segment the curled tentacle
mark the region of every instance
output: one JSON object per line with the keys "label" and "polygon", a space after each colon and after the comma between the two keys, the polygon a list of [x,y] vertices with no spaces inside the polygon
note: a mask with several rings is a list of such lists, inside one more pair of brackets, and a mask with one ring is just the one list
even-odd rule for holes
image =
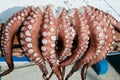
{"label": "curled tentacle", "polygon": [[[63,9],[62,13],[58,19],[62,19],[59,21],[60,28],[59,33],[60,39],[61,39],[63,44],[62,47],[61,51],[59,55],[60,59],[59,57],[59,60],[62,61],[67,57],[71,55],[72,42],[73,42],[74,35],[72,29],[70,25],[70,20],[67,14],[66,15],[66,11],[67,10]],[[72,37],[72,35],[73,35],[73,36]]]}
{"label": "curled tentacle", "polygon": [[[75,72],[81,67],[82,67],[81,76],[82,80],[85,80],[86,78],[87,69],[94,64],[105,58],[106,54],[113,49],[113,46],[115,42],[115,30],[119,31],[120,33],[120,22],[119,22],[111,15],[103,11],[98,9],[91,6],[86,6],[82,7],[78,10],[79,9],[74,9],[70,10],[68,14],[67,13],[64,7],[62,10],[59,16],[55,17],[57,15],[52,7],[48,5],[44,14],[41,10],[44,8],[38,7],[40,8],[31,9],[33,8],[29,7],[20,11],[12,16],[5,24],[1,33],[1,49],[4,56],[5,54],[6,61],[9,69],[4,72],[0,75],[0,77],[5,75],[9,73],[13,70],[14,66],[12,58],[12,53],[13,41],[15,34],[21,30],[20,35],[16,35],[21,37],[20,38],[20,42],[22,45],[23,50],[28,58],[37,64],[40,68],[43,74],[43,79],[45,80],[49,80],[54,72],[59,80],[63,80],[63,79],[65,72],[65,67],[73,63],[75,63],[70,72],[66,77],[66,80]],[[48,72],[46,68],[45,61],[46,60],[47,61],[52,69],[52,72],[48,78],[47,76]]]}
{"label": "curled tentacle", "polygon": [[85,15],[82,15],[77,9],[74,15],[74,19],[75,25],[74,23],[76,31],[76,32],[78,36],[78,43],[77,41],[78,45],[73,54],[77,54],[73,61],[73,64],[75,62],[83,56],[86,51],[88,47],[90,33],[89,28],[89,24],[88,26],[87,21],[84,16]]}
{"label": "curled tentacle", "polygon": [[[59,44],[61,45],[62,49],[59,50],[61,51],[57,53],[59,53],[58,56],[60,61],[62,61],[66,59],[67,57],[71,55],[71,51],[73,39],[74,39],[75,33],[73,26],[71,26],[70,21],[70,19],[67,13],[66,12],[65,8],[62,8],[61,12],[58,18],[57,19],[57,24],[59,27],[58,34],[59,42],[60,40],[62,44],[58,43]],[[64,77],[65,71],[65,67],[62,67],[62,73]],[[59,45],[58,46],[59,48]]]}
{"label": "curled tentacle", "polygon": [[77,47],[70,57],[69,57],[65,60],[60,63],[61,66],[67,66],[77,61],[84,53],[87,49],[89,37],[89,26],[87,25],[87,21],[85,20],[84,15],[78,14],[80,13],[76,10],[74,13],[74,24],[76,32],[76,33],[78,36],[78,42],[77,40],[78,45],[76,45]]}
{"label": "curled tentacle", "polygon": [[1,48],[1,54],[2,56],[5,52],[4,53],[5,50],[3,46],[4,46],[4,40],[5,36],[4,38],[4,33],[5,31],[4,30],[5,26],[4,28],[5,24],[1,24],[0,26],[1,28],[0,38],[1,36],[0,41],[1,46],[0,44]]}
{"label": "curled tentacle", "polygon": [[103,43],[106,45],[102,48],[104,49],[99,53],[100,54],[94,55],[94,59],[92,59],[92,62],[91,60],[89,64],[88,62],[86,69],[84,69],[83,69],[81,73],[82,77],[83,80],[85,80],[86,76],[85,78],[86,75],[87,70],[86,72],[86,70],[90,65],[91,66],[96,63],[100,61],[104,58],[105,58],[105,57],[108,52],[109,51],[113,49],[113,45],[115,42],[114,43],[115,37],[114,33],[115,35],[115,31],[113,27],[110,23],[111,23],[111,18],[110,20],[106,20],[109,18],[107,17],[106,16],[102,11],[99,10],[95,11],[94,9],[95,13],[93,13],[100,16],[96,18],[99,18],[100,22],[103,27],[102,29],[106,32],[106,37],[105,41],[107,42]]}
{"label": "curled tentacle", "polygon": [[[91,6],[85,6],[85,8],[91,10],[92,12],[97,11],[98,11],[99,15],[99,17],[101,17],[103,13],[106,19],[107,18],[110,22],[110,24],[112,24],[114,26],[115,30],[119,31],[120,33],[120,22],[113,17],[113,16],[108,13],[103,11],[103,10],[98,9]],[[104,18],[103,20],[105,20]]]}
{"label": "curled tentacle", "polygon": [[41,28],[43,17],[43,12],[41,12],[40,8],[35,8],[25,20],[24,24],[21,29],[21,33],[20,34],[22,47],[25,53],[29,58],[30,60],[34,62],[38,65],[39,65],[40,68],[43,74],[43,78],[46,79],[46,77],[47,73],[48,73],[46,68],[45,65],[44,59],[41,53],[40,52],[38,45],[38,39],[40,36],[39,37],[39,32]]}
{"label": "curled tentacle", "polygon": [[[107,35],[106,36],[106,43],[105,41],[106,45],[105,44],[104,49],[99,53],[101,54],[97,55],[95,59],[92,59],[94,60],[87,65],[90,66],[98,62],[104,58],[105,58],[108,52],[113,50],[114,47],[113,46],[115,42],[115,37],[116,39],[115,34],[115,30],[112,24],[111,23],[110,19],[109,21],[108,19],[104,13],[102,13],[100,14],[104,16],[98,16],[102,19],[100,20],[101,24],[105,27],[103,28]],[[98,12],[100,13],[100,11],[99,11],[95,14],[99,15]]]}
{"label": "curled tentacle", "polygon": [[110,21],[110,22],[113,26],[115,29],[116,30],[119,32],[120,32],[120,22],[115,19],[114,17],[109,14],[108,13],[107,17]]}
{"label": "curled tentacle", "polygon": [[32,8],[30,7],[27,8],[22,10],[16,13],[10,18],[8,18],[10,19],[6,22],[5,27],[2,33],[3,37],[2,35],[1,40],[3,52],[4,56],[5,54],[5,59],[9,68],[9,69],[4,72],[1,74],[0,73],[0,77],[10,73],[12,70],[13,72],[14,66],[12,58],[12,50],[13,44],[12,46],[13,40],[13,39],[16,33],[19,29],[24,20],[28,15]]}
{"label": "curled tentacle", "polygon": [[55,73],[59,80],[63,80],[59,64],[59,60],[57,59],[55,47],[56,45],[57,34],[57,30],[58,28],[55,20],[56,20],[53,14],[53,12],[51,8],[52,7],[48,5],[46,8],[45,15],[44,16],[44,20],[42,32],[43,37],[42,40],[42,44],[43,44],[41,48],[42,52],[43,55],[45,59],[49,62],[50,66],[52,69],[54,73]]}
{"label": "curled tentacle", "polygon": [[[67,13],[66,12],[65,7],[62,11],[62,12],[58,18],[59,22],[58,20],[59,23],[58,24],[60,25],[59,36],[61,41],[63,45],[62,44],[62,48],[59,54],[59,60],[62,61],[66,59],[67,57],[71,55],[71,50],[74,37],[75,34],[73,26],[71,26],[70,22],[70,18],[69,18]],[[62,73],[64,77],[65,71],[65,67],[66,66],[62,67]]]}
{"label": "curled tentacle", "polygon": [[103,27],[99,21],[99,17],[98,19],[96,15],[95,14],[94,19],[89,16],[88,17],[86,16],[88,19],[86,20],[89,20],[88,24],[90,27],[90,40],[89,47],[87,51],[83,57],[81,58],[83,59],[79,59],[75,64],[70,72],[67,76],[66,79],[67,79],[76,71],[81,67],[86,64],[92,61],[96,56],[96,55],[101,54],[99,53],[103,50],[103,46],[106,44],[104,44],[106,39],[106,32],[103,30],[104,26]]}

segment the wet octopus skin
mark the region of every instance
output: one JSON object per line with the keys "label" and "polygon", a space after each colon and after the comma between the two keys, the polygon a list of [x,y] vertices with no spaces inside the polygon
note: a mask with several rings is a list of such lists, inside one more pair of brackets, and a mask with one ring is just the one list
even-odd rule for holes
{"label": "wet octopus skin", "polygon": [[[73,26],[71,26],[70,20],[72,20],[68,17],[70,16],[66,13],[65,7],[62,11],[61,15],[57,18],[62,20],[57,22],[61,22],[58,24],[60,25],[59,28],[60,26],[59,35],[62,42],[63,43],[62,48],[59,54],[60,59],[59,57],[60,62],[64,61],[67,57],[71,56],[71,52],[74,36],[75,38],[75,31]],[[64,77],[65,71],[65,66],[62,66],[62,73]]]}
{"label": "wet octopus skin", "polygon": [[77,61],[84,53],[87,49],[88,45],[89,35],[89,26],[85,23],[87,23],[83,17],[82,16],[84,15],[79,14],[78,10],[75,10],[75,14],[73,15],[74,17],[74,21],[73,19],[76,33],[78,36],[78,43],[77,47],[70,57],[60,63],[61,66],[67,66]]}
{"label": "wet octopus skin", "polygon": [[33,7],[29,7],[27,8],[22,10],[13,15],[10,19],[6,22],[5,27],[2,33],[1,42],[3,53],[5,55],[5,59],[7,63],[9,69],[4,72],[1,74],[0,75],[1,76],[7,75],[8,74],[13,71],[14,67],[13,61],[12,58],[12,46],[13,38],[16,33],[24,20],[28,15],[32,8]]}
{"label": "wet octopus skin", "polygon": [[[96,63],[103,59],[106,55],[108,51],[110,51],[110,49],[109,48],[113,49],[113,46],[112,46],[115,43],[114,40],[115,40],[115,36],[114,35],[115,34],[115,31],[112,25],[110,24],[110,21],[106,21],[106,18],[105,15],[102,13],[101,14],[98,14],[98,13],[100,13],[100,12],[97,12],[97,15],[102,15],[96,18],[100,18],[105,20],[100,20],[101,25],[102,23],[105,23],[103,25],[104,26],[104,29],[107,32],[106,38],[107,38],[106,45],[105,45],[106,47],[103,47],[104,48],[103,51],[99,53],[98,55],[94,56],[94,59],[84,66],[81,73],[82,76],[82,80],[85,80],[85,74],[86,74],[86,71],[88,67]],[[67,76],[66,80],[68,79],[68,77],[70,77],[73,74],[74,71],[78,70],[76,69],[76,67],[78,68],[78,65],[79,65],[79,67],[82,66],[79,64],[79,61],[77,66],[77,62],[76,65],[73,67],[73,70],[71,70],[71,72]],[[105,25],[106,23],[109,23],[109,25]],[[105,27],[107,27],[108,31],[105,29]],[[96,13],[94,13],[95,15]],[[108,39],[110,39],[109,41]],[[101,56],[100,58],[99,56]],[[110,27],[109,26],[110,25]],[[112,28],[110,29],[110,28]],[[104,21],[104,22],[103,21]],[[110,45],[111,45],[111,46]]]}
{"label": "wet octopus skin", "polygon": [[[79,68],[80,66],[83,66],[84,63],[88,63],[86,61],[83,61],[84,59],[78,61],[74,66],[71,71],[67,76],[66,80],[68,79],[68,77],[70,77],[73,74],[74,71],[77,71],[77,69],[76,68]],[[95,14],[94,17],[91,17],[92,16],[91,13],[88,12],[89,15],[90,15],[91,19],[95,17]],[[90,46],[89,50],[88,50],[88,53],[91,53],[89,52],[90,48],[94,48]],[[89,59],[92,57],[89,57]],[[90,18],[87,16],[88,18]],[[96,58],[96,56],[94,56]],[[91,50],[91,51],[93,51]],[[93,53],[95,53],[93,52]],[[88,61],[89,62],[89,60]],[[79,64],[77,65],[77,64]],[[92,42],[91,42],[92,43]],[[81,62],[80,61],[81,61]],[[82,62],[83,61],[83,62]],[[80,63],[81,63],[81,64]],[[83,64],[82,64],[83,63]],[[83,68],[84,69],[84,68]],[[83,72],[83,71],[82,72]]]}
{"label": "wet octopus skin", "polygon": [[55,45],[57,38],[57,28],[58,30],[56,19],[54,16],[51,6],[47,5],[46,7],[46,11],[45,12],[43,26],[42,33],[43,35],[42,40],[42,44],[43,44],[41,48],[43,56],[44,56],[47,61],[50,65],[50,66],[52,69],[54,73],[55,73],[59,80],[63,80],[62,74],[60,69],[59,60],[57,58],[55,49]]}
{"label": "wet octopus skin", "polygon": [[[96,58],[92,60],[94,61],[90,61],[92,62],[86,64],[83,68],[81,73],[82,77],[82,80],[85,80],[86,79],[86,75],[85,77],[87,71],[87,67],[88,68],[94,64],[95,64],[100,61],[104,58],[105,58],[105,57],[109,51],[111,51],[113,49],[113,45],[112,47],[114,40],[114,36],[113,38],[114,34],[112,32],[112,30],[115,31],[113,30],[115,29],[111,29],[107,28],[107,30],[109,34],[107,35],[108,37],[107,41],[105,42],[107,42],[105,47],[102,48],[104,48],[99,55],[95,56]],[[107,24],[108,28],[110,26],[111,26],[113,25]],[[108,35],[111,33],[112,35]],[[109,40],[108,41],[108,39],[109,39]],[[99,57],[100,56],[102,57]]]}
{"label": "wet octopus skin", "polygon": [[[99,34],[103,32],[102,30],[100,31],[95,30],[95,28],[99,26],[99,25],[92,23],[90,27],[91,29],[92,30],[93,28],[94,32],[91,33],[90,31],[90,44],[88,49],[87,52],[84,53],[84,56],[77,61],[68,75],[67,74],[66,80],[69,78],[67,77],[70,77],[73,73],[79,69],[79,67],[83,66],[88,63],[94,58],[95,58],[95,55],[98,55],[102,49],[102,47],[105,45],[101,42],[103,38],[104,41],[105,37],[101,38],[102,37],[96,37],[100,35]],[[94,36],[95,36],[95,38],[91,37]],[[94,27],[91,28],[92,25]],[[95,34],[96,33],[98,34]]]}
{"label": "wet octopus skin", "polygon": [[[104,48],[102,52],[98,55],[97,55],[95,59],[94,58],[92,62],[91,60],[91,62],[86,64],[82,70],[81,74],[82,76],[82,80],[85,80],[86,79],[86,75],[85,77],[87,70],[87,68],[93,65],[94,64],[95,64],[100,61],[104,58],[105,58],[105,57],[109,51],[111,51],[113,48],[113,46],[112,46],[114,42],[114,37],[108,34],[108,39],[112,39],[107,41],[109,42],[106,43],[106,47],[102,47]],[[112,30],[108,30],[109,34],[111,32],[112,35],[114,35],[112,32]],[[109,24],[109,26],[113,26],[111,25]],[[109,29],[109,28],[108,27],[108,29]],[[113,30],[114,30],[114,29],[113,28]],[[102,57],[99,57],[100,56]]]}
{"label": "wet octopus skin", "polygon": [[[75,64],[69,74],[67,75],[66,80],[76,71],[82,66],[82,70],[81,74],[82,76],[82,80],[85,80],[87,68],[103,59],[106,56],[107,52],[113,49],[114,39],[115,41],[115,35],[114,37],[115,32],[114,28],[119,31],[120,31],[120,24],[115,18],[108,14],[102,11],[90,6],[83,7],[82,6],[80,10],[76,9],[75,12],[73,11],[74,14],[72,16],[68,14],[67,14],[65,9],[63,9],[61,15],[60,13],[60,17],[56,18],[54,14],[55,12],[53,8],[52,10],[52,7],[48,5],[46,8],[46,12],[45,10],[42,14],[39,10],[39,8],[31,9],[28,11],[29,15],[26,15],[23,26],[21,26],[21,28],[20,38],[23,50],[30,60],[31,60],[37,64],[40,68],[43,74],[43,78],[44,80],[48,80],[50,79],[46,77],[47,73],[47,68],[46,70],[44,59],[49,63],[53,71],[56,75],[59,80],[63,80],[64,75],[63,74],[64,70],[61,71],[60,67],[65,67],[71,64],[71,63],[75,63]],[[4,52],[6,51],[4,43],[6,39],[6,35],[8,35],[3,32],[8,32],[8,30],[4,29],[2,33],[3,33],[1,39],[2,39],[1,43],[2,47],[2,51]],[[57,39],[60,39],[62,42],[62,46],[63,46],[59,55],[57,55],[56,46]],[[75,35],[75,33],[78,37],[78,45],[76,45],[75,44],[76,48],[72,53],[71,51],[73,39]],[[39,30],[42,35],[42,40],[41,39],[42,44],[41,48],[42,52],[41,53],[38,47],[38,39],[41,35],[39,35]],[[10,28],[10,30],[14,29],[16,33],[19,29]],[[67,45],[65,41],[69,40],[69,45]],[[63,53],[66,49],[67,47],[68,53]],[[14,36],[8,36],[12,39],[13,39]],[[11,57],[13,55],[9,54],[11,55],[7,54]],[[12,60],[9,62],[13,64]],[[22,22],[18,24],[20,25],[23,23]],[[11,23],[14,21],[10,21]],[[16,26],[19,28],[20,26]],[[67,34],[66,30],[68,30]],[[63,35],[67,35],[67,37],[65,36]],[[8,58],[9,57],[5,58],[8,59]],[[23,15],[22,13],[21,16]],[[72,28],[71,26],[72,23]],[[67,25],[66,27],[64,26]],[[108,30],[105,29],[107,28]]]}
{"label": "wet octopus skin", "polygon": [[60,28],[59,33],[60,38],[62,42],[63,43],[62,48],[59,54],[59,58],[60,56],[59,60],[62,61],[67,57],[71,55],[72,41],[73,43],[74,35],[75,35],[73,30],[75,30],[71,28],[73,28],[70,24],[70,19],[68,14],[66,14],[66,10],[64,9],[63,8],[61,15],[57,18],[62,20],[58,21],[60,23],[58,23]]}
{"label": "wet octopus skin", "polygon": [[[111,24],[111,22],[107,19],[107,17],[102,13],[100,11],[97,11],[95,12],[96,15],[102,15],[98,17],[100,18],[100,22],[102,26],[104,26],[104,31],[108,34],[106,35],[106,43],[105,44],[107,45],[105,46],[106,48],[103,49],[103,52],[101,52],[101,55],[103,55],[104,58],[108,52],[108,51],[112,51],[113,50],[113,46],[115,42],[115,39],[116,37],[115,37],[115,30],[112,24]],[[94,58],[99,60],[99,58]],[[106,51],[104,51],[105,49]],[[102,54],[105,53],[105,54]],[[97,62],[97,61],[95,60]],[[102,19],[103,19],[103,20]],[[102,20],[102,21],[101,20]],[[106,49],[107,49],[107,50]],[[98,56],[97,56],[98,57]],[[101,59],[102,59],[102,58]]]}
{"label": "wet octopus skin", "polygon": [[[58,53],[58,57],[60,62],[64,60],[69,56],[71,55],[71,50],[73,41],[75,34],[74,28],[75,27],[71,26],[69,15],[66,13],[66,9],[65,8],[61,8],[61,11],[57,18],[58,32],[58,40],[62,42],[62,47],[60,51]],[[66,66],[62,67],[62,74],[64,77],[65,71],[65,67]],[[52,76],[53,72],[52,72],[49,78]]]}
{"label": "wet octopus skin", "polygon": [[41,28],[43,17],[43,13],[39,7],[36,8],[32,10],[34,11],[31,11],[29,16],[26,18],[24,23],[23,24],[22,29],[21,27],[20,37],[20,41],[22,45],[22,47],[24,51],[26,56],[28,56],[28,58],[36,64],[38,65],[41,70],[43,74],[43,78],[46,80],[47,78],[46,76],[48,72],[45,65],[44,57],[42,55],[38,46],[38,38],[40,37],[39,32]]}
{"label": "wet octopus skin", "polygon": [[[104,48],[103,46],[104,49],[99,53],[101,54],[97,55],[95,59],[92,59],[94,60],[84,66],[83,71],[82,69],[83,75],[82,73],[80,74],[84,76],[81,78],[84,80],[86,79],[86,75],[85,77],[87,71],[86,71],[88,67],[93,65],[94,64],[95,64],[100,61],[104,58],[105,58],[108,52],[113,50],[113,46],[115,42],[114,43],[115,39],[115,32],[114,27],[110,24],[109,20],[106,19],[108,18],[104,18],[106,17],[102,15],[104,14],[100,14],[103,16],[98,16],[105,19],[103,20],[105,21],[101,21],[106,28],[108,29],[106,30],[107,34],[106,37],[107,35],[106,39],[107,37],[106,41],[105,45],[106,44]],[[106,24],[106,22],[107,22],[107,23]],[[99,57],[100,56],[102,57]]]}
{"label": "wet octopus skin", "polygon": [[111,14],[107,13],[102,10],[100,10],[96,8],[95,8],[92,6],[88,6],[85,8],[89,8],[89,10],[95,11],[99,11],[99,13],[104,14],[106,18],[110,21],[110,25],[111,24],[115,27],[113,28],[119,32],[120,32],[120,22],[117,21]]}

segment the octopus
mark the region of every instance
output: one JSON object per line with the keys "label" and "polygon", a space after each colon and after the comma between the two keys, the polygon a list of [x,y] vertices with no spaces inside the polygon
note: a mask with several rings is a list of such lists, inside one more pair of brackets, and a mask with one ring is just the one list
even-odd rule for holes
{"label": "octopus", "polygon": [[[14,38],[17,34],[18,40],[25,55],[33,62],[37,65],[38,65],[42,73],[42,76],[44,80],[50,80],[50,79],[53,73],[57,76],[58,80],[67,80],[77,71],[81,68],[82,68],[81,72],[81,76],[82,80],[86,80],[86,76],[87,70],[90,67],[103,59],[107,56],[107,53],[113,50],[115,42],[115,31],[116,29],[119,33],[120,31],[120,22],[116,20],[113,16],[103,11],[98,9],[91,6],[84,6],[79,8],[81,9],[74,8],[68,11],[63,7],[59,10],[59,13],[56,13],[56,11],[53,6],[49,5],[45,7],[40,6],[36,7],[31,6],[23,9],[14,14],[7,21],[3,26],[4,26],[1,33],[1,51],[5,58],[5,60],[8,66],[8,70],[7,70],[0,74],[0,77],[4,76],[12,72],[14,68],[14,65],[12,57],[13,42]],[[68,65],[73,65],[69,73],[65,77],[66,66],[70,66]],[[48,63],[52,70],[51,74],[49,76],[48,74],[48,70],[46,66],[46,63]]]}

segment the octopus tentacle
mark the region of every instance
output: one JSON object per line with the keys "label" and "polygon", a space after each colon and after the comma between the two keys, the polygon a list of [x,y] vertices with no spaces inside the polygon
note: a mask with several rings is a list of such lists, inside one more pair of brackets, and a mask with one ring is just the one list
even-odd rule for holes
{"label": "octopus tentacle", "polygon": [[88,67],[88,63],[84,65],[81,71],[81,79],[84,80],[86,79],[86,75]]}
{"label": "octopus tentacle", "polygon": [[55,19],[50,5],[49,4],[46,8],[45,15],[44,16],[44,20],[42,32],[43,38],[42,37],[42,42],[43,46],[41,47],[42,53],[45,58],[49,63],[51,68],[52,68],[53,72],[55,73],[59,80],[63,80],[63,79],[60,68],[59,64],[59,60],[57,58],[55,49],[55,45],[57,37],[57,29],[58,29],[57,25],[55,21],[57,19]]}
{"label": "octopus tentacle", "polygon": [[12,46],[13,38],[20,27],[21,23],[22,24],[24,20],[28,15],[32,8],[33,7],[29,7],[27,8],[22,10],[13,15],[10,19],[6,22],[5,27],[2,34],[3,34],[4,37],[1,42],[3,43],[3,46],[2,46],[4,50],[3,51],[6,58],[7,66],[8,64],[9,69],[4,72],[1,74],[0,75],[1,76],[3,76],[11,72],[12,71],[13,71],[14,66],[12,58]]}
{"label": "octopus tentacle", "polygon": [[[71,50],[74,37],[75,34],[73,26],[71,26],[70,21],[70,19],[67,13],[66,12],[65,7],[62,11],[62,12],[58,19],[60,19],[59,23],[60,27],[59,33],[60,39],[62,42],[63,43],[62,48],[59,54],[59,58],[60,56],[59,60],[62,61],[66,59],[67,57],[71,55]],[[65,67],[62,67],[62,73],[64,77],[65,71]]]}
{"label": "octopus tentacle", "polygon": [[[90,62],[95,58],[96,58],[96,55],[99,55],[102,50],[104,45],[105,45],[104,42],[105,44],[106,36],[105,37],[106,33],[103,29],[103,26],[100,24],[98,19],[96,15],[94,19],[89,18],[91,19],[87,19],[89,20],[88,24],[90,27],[90,43],[89,47],[87,51],[83,57],[83,58],[78,60],[75,64],[70,72],[67,76],[66,78],[68,79],[70,76],[82,66]],[[92,31],[93,29],[94,31],[95,32]]]}
{"label": "octopus tentacle", "polygon": [[113,17],[109,14],[107,17],[108,17],[109,20],[110,18],[110,23],[114,26],[115,30],[119,31],[120,33],[120,22],[119,22]]}
{"label": "octopus tentacle", "polygon": [[[73,26],[71,26],[70,21],[70,19],[67,13],[66,14],[66,9],[64,8],[62,8],[61,12],[58,18],[57,19],[57,23],[59,27],[58,35],[59,37],[58,36],[60,42],[61,41],[62,42],[61,47],[62,45],[62,49],[60,49],[60,51],[58,55],[60,61],[62,61],[66,59],[67,57],[71,55],[71,53],[72,43],[74,38],[75,32]],[[64,77],[65,71],[65,67],[62,67],[62,73]]]}
{"label": "octopus tentacle", "polygon": [[87,49],[89,37],[89,26],[87,25],[87,21],[85,20],[83,15],[79,14],[79,12],[77,11],[75,11],[74,16],[74,24],[76,32],[76,33],[78,36],[78,45],[76,45],[77,47],[71,56],[65,60],[60,63],[61,66],[67,66],[73,63],[79,59],[84,53]]}
{"label": "octopus tentacle", "polygon": [[[60,24],[59,22],[60,26],[59,35],[61,40],[62,40],[63,43],[61,51],[59,54],[59,58],[60,56],[59,60],[62,61],[66,58],[66,57],[72,55],[70,54],[71,52],[73,38],[72,35],[72,29],[69,27],[71,27],[70,24],[70,20],[67,14],[66,15],[66,11],[67,10],[63,9],[62,14],[61,13],[60,18],[57,19],[59,19],[62,18]],[[74,34],[73,33],[73,35],[74,35]]]}
{"label": "octopus tentacle", "polygon": [[[86,69],[83,69],[81,73],[82,77],[83,80],[87,79],[86,78],[85,76],[87,71],[85,70],[90,66],[91,66],[96,63],[103,59],[104,57],[105,59],[105,57],[108,52],[109,51],[114,48],[113,47],[112,45],[114,44],[115,35],[114,37],[115,31],[113,27],[110,23],[111,22],[107,20],[107,17],[105,17],[105,14],[99,10],[97,11],[93,14],[99,15],[100,20],[101,18],[100,23],[105,27],[103,28],[107,34],[106,37],[106,42],[103,44],[105,44],[105,48],[104,46],[103,49],[99,54],[94,56],[95,58],[89,63],[87,63],[87,65]],[[107,31],[106,29],[107,27]],[[85,67],[84,66],[84,68],[85,68]],[[85,73],[85,74],[84,75],[84,73]]]}
{"label": "octopus tentacle", "polygon": [[[87,65],[90,66],[98,62],[104,58],[105,58],[105,57],[109,51],[113,50],[114,47],[113,46],[115,42],[115,37],[116,39],[115,34],[115,30],[110,21],[104,16],[102,17],[101,18],[101,22],[103,23],[104,29],[106,32],[107,33],[106,38],[106,45],[102,51],[99,55],[98,57],[97,55],[95,59],[92,59],[94,60]],[[105,29],[106,27],[107,29],[108,30]],[[103,19],[105,20],[102,20]]]}
{"label": "octopus tentacle", "polygon": [[93,61],[88,64],[88,66],[93,66],[91,65],[95,64],[100,61],[104,58],[105,58],[105,57],[109,51],[113,50],[113,46],[115,42],[114,43],[115,39],[115,34],[113,33],[114,31],[114,29],[111,29],[110,26],[114,27],[110,24],[107,24],[107,28],[108,26],[107,31],[108,34],[107,37],[108,35],[107,39],[108,38],[106,42],[106,45],[102,51],[99,55],[100,56],[96,56],[95,60],[94,58]]}
{"label": "octopus tentacle", "polygon": [[[102,10],[98,10],[100,9],[95,8],[92,6],[87,6],[83,8],[85,8],[91,10],[93,11],[91,12],[98,11],[100,14],[98,15],[101,16],[103,15],[99,15],[102,14],[104,14],[105,18],[107,18],[114,27],[115,29],[116,30],[120,32],[120,22],[116,20],[113,16],[108,13],[107,13]],[[103,20],[105,20],[104,18]]]}
{"label": "octopus tentacle", "polygon": [[43,13],[40,9],[39,7],[37,8],[36,8],[31,12],[30,13],[30,14],[25,20],[24,24],[21,29],[21,33],[20,34],[22,47],[26,55],[28,56],[30,60],[34,62],[38,65],[39,65],[40,68],[43,73],[43,78],[46,79],[47,79],[46,74],[47,76],[48,72],[45,65],[44,59],[41,53],[40,52],[38,45],[39,32],[41,28],[43,17]]}
{"label": "octopus tentacle", "polygon": [[5,24],[2,24],[1,27],[1,39],[0,37],[1,43],[0,41],[1,45],[1,48],[2,56],[5,52],[4,53],[5,49],[3,46],[4,46],[4,40],[5,36],[4,38],[5,34],[4,36],[5,28],[4,30],[5,26],[4,28]]}
{"label": "octopus tentacle", "polygon": [[84,16],[85,15],[83,15],[77,10],[75,14],[74,13],[74,17],[75,21],[74,20],[75,24],[76,32],[78,35],[78,45],[76,49],[73,54],[77,53],[76,57],[74,58],[73,63],[75,62],[83,56],[86,51],[88,47],[89,39],[90,32],[89,31],[89,24],[88,26],[87,21]]}
{"label": "octopus tentacle", "polygon": [[[22,48],[26,56],[32,61],[38,65],[40,69],[43,74],[42,76],[44,80],[49,80],[54,72],[55,74],[59,80],[64,80],[65,68],[69,65],[73,63],[75,63],[68,75],[66,76],[65,80],[68,80],[69,77],[81,67],[82,67],[81,76],[82,80],[86,80],[86,77],[87,69],[94,64],[102,60],[107,54],[110,51],[114,48],[113,46],[115,42],[115,31],[116,29],[119,33],[120,31],[120,22],[116,20],[113,16],[103,11],[98,9],[91,6],[86,6],[82,7],[79,9],[72,9],[67,13],[66,9],[62,8],[58,16],[58,13],[57,15],[55,9],[52,8],[52,6],[48,5],[44,11],[43,7],[39,7],[35,8],[29,7],[20,11],[12,16],[6,23],[3,28],[1,36],[1,47],[2,52],[5,56],[7,64],[9,69],[4,72],[0,75],[0,77],[5,75],[9,73],[13,70],[14,66],[12,58],[12,54],[13,40],[16,33],[18,37],[19,37]],[[52,69],[52,72],[48,78],[47,76],[48,72],[45,63],[45,61],[47,61]]]}

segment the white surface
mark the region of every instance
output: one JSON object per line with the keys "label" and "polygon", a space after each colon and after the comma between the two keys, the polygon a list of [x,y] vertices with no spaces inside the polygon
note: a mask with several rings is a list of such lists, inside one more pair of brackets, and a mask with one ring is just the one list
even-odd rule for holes
{"label": "white surface", "polygon": [[[0,0],[0,17],[1,21],[0,22],[4,22],[15,12],[21,9],[20,7],[23,7],[32,5],[36,6],[40,5],[45,6],[48,4],[51,4],[55,6],[56,7],[61,7],[59,6],[63,7],[63,6],[67,8],[69,7],[70,8],[79,8],[80,6],[87,5],[91,5],[98,8],[110,13],[111,14],[120,21],[120,16],[117,15],[113,10],[114,9],[112,9],[106,4],[104,0]],[[120,8],[119,6],[120,0],[106,0],[119,14],[120,12]],[[5,13],[6,10],[10,9],[11,8],[11,10],[9,10],[9,11]]]}
{"label": "white surface", "polygon": [[[17,65],[19,64],[16,65],[17,69],[14,69],[14,71],[8,75],[7,75],[4,77],[2,77],[2,80],[43,80],[42,77],[42,73],[40,71],[39,67],[35,65],[31,66],[29,66],[25,67],[25,64],[28,65],[28,64],[24,63],[22,64]],[[92,68],[89,68],[87,74],[87,80],[120,80],[120,77],[118,73],[117,75],[117,73],[113,68],[113,66],[112,68],[110,64],[109,63],[109,68],[108,72],[104,75],[102,75],[98,76],[93,70]],[[81,80],[81,78],[80,74],[81,70],[79,70],[74,74],[73,75],[69,80]],[[57,80],[56,76],[54,74],[53,77],[49,80]],[[66,73],[68,73],[70,70],[72,66],[68,66],[70,67],[67,67],[67,69]],[[50,74],[51,70],[48,65],[47,66],[49,72]],[[22,67],[23,65],[24,67]]]}

